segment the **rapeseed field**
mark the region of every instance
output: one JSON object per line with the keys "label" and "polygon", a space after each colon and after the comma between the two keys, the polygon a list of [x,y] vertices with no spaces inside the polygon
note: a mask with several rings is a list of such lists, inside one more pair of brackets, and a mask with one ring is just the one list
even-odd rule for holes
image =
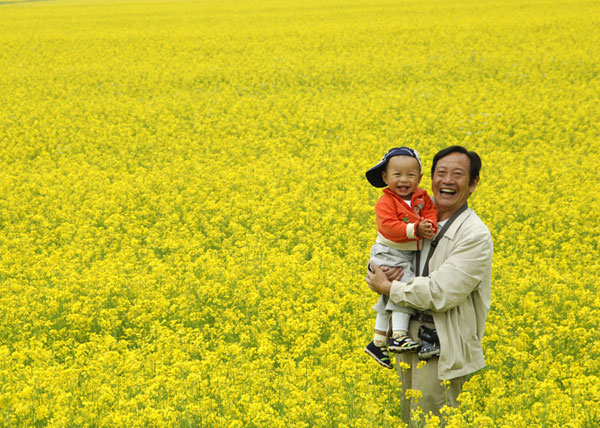
{"label": "rapeseed field", "polygon": [[431,159],[439,149],[458,143],[478,152],[484,160],[480,184],[470,203],[492,232],[495,246],[492,305],[483,342],[488,367],[471,377],[461,396],[461,406],[447,415],[451,427],[596,427],[600,425],[599,173],[600,153],[600,3],[589,0],[305,0],[172,0],[53,0],[47,1],[0,1],[0,427],[402,427],[397,376],[374,363],[362,350],[372,337],[374,295],[364,281],[366,261],[376,234],[373,206],[380,194],[363,175],[390,147],[408,145],[418,149],[424,161],[423,187],[429,190]]}

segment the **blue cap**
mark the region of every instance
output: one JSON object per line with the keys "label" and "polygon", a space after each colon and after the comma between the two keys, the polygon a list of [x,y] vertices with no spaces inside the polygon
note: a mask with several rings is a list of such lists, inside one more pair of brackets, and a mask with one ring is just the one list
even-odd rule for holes
{"label": "blue cap", "polygon": [[399,148],[393,148],[389,150],[378,164],[369,169],[366,173],[367,180],[375,187],[385,187],[386,185],[382,177],[382,173],[386,167],[389,160],[390,159],[395,156],[407,156],[415,158],[419,165],[419,170],[421,170],[422,166],[420,158],[416,150],[406,147],[401,147]]}

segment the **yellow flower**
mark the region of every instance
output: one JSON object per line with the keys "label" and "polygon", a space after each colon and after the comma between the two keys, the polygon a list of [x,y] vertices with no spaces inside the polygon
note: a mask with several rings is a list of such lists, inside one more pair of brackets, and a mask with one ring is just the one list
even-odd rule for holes
{"label": "yellow flower", "polygon": [[[373,206],[382,192],[367,183],[363,175],[391,146],[410,145],[420,152],[424,165],[421,187],[429,191],[432,157],[442,148],[456,143],[478,152],[483,160],[481,180],[468,203],[492,232],[495,247],[491,304],[483,340],[486,366],[464,385],[458,409],[445,408],[440,419],[451,427],[524,426],[596,426],[600,420],[600,343],[596,327],[600,315],[598,243],[599,178],[597,42],[600,38],[598,2],[535,1],[526,7],[507,0],[471,2],[359,2],[347,0],[201,2],[16,2],[0,3],[0,418],[6,426],[237,427],[402,426],[401,399],[412,400],[414,421],[432,426],[439,422],[418,409],[419,390],[401,396],[397,371],[380,369],[362,350],[373,334],[375,296],[364,283],[365,265],[377,234]],[[400,372],[411,366],[399,361]]]}

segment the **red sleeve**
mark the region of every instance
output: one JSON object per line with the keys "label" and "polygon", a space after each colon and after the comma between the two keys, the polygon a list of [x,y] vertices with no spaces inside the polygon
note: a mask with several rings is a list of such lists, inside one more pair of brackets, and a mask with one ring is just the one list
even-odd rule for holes
{"label": "red sleeve", "polygon": [[402,212],[398,212],[397,208],[392,199],[384,195],[379,200],[375,205],[375,209],[377,217],[377,223],[378,231],[386,238],[394,242],[404,242],[417,240],[407,237],[407,229],[408,223],[403,220],[406,217],[414,219],[415,213]]}

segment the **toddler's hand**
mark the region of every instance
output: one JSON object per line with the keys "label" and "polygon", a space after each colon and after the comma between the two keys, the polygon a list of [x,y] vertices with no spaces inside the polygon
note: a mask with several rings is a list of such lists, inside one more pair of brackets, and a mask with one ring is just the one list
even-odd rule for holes
{"label": "toddler's hand", "polygon": [[424,220],[420,221],[417,227],[417,236],[431,240],[435,236],[433,224],[429,221],[429,220],[425,219]]}

